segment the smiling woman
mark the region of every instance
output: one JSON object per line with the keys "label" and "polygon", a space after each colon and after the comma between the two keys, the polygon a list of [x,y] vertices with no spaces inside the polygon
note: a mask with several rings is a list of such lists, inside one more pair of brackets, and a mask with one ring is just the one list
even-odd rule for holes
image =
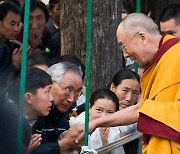
{"label": "smiling woman", "polygon": [[[115,112],[119,110],[119,102],[117,97],[115,94],[115,93],[108,89],[98,89],[92,93],[90,100],[90,110],[89,108],[90,116],[90,120],[96,119],[104,116],[107,115],[113,114]],[[109,144],[120,139],[120,131],[118,127],[99,127],[101,128],[97,128],[93,133],[89,135],[89,142],[88,147],[91,149],[96,149],[108,144]],[[71,126],[79,122],[83,124],[85,123],[85,111],[78,116],[76,117],[71,117],[70,122],[70,124]],[[122,146],[118,148],[118,151],[113,151],[113,154],[124,154],[124,150]],[[68,154],[71,154],[69,151]]]}

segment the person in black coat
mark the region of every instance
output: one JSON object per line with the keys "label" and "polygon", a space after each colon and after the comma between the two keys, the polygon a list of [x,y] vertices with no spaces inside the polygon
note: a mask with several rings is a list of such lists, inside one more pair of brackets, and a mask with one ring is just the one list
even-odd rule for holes
{"label": "person in black coat", "polygon": [[[41,143],[39,147],[32,152],[35,154],[58,154],[63,151],[68,149],[75,148],[79,148],[81,144],[79,144],[75,143],[75,140],[80,133],[81,129],[79,132],[78,126],[74,126],[70,128],[69,127],[69,113],[71,110],[72,105],[76,102],[81,93],[82,85],[82,78],[83,74],[81,68],[76,65],[73,64],[68,62],[61,62],[56,64],[55,64],[50,67],[47,72],[51,77],[53,81],[53,86],[52,84],[51,92],[54,98],[53,104],[51,109],[49,115],[44,117],[39,117],[34,126],[33,127],[33,133],[39,133],[42,135],[42,139]],[[67,133],[65,134],[64,138],[59,140],[59,136],[67,129]]]}

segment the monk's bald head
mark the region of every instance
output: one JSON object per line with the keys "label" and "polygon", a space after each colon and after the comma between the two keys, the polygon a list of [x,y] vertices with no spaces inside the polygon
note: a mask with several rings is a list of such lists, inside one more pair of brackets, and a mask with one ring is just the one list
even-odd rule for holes
{"label": "monk's bald head", "polygon": [[144,14],[140,13],[131,13],[133,14],[129,14],[119,25],[117,31],[117,36],[118,36],[120,32],[120,35],[122,31],[123,34],[132,34],[132,35],[138,32],[144,32],[155,35],[156,34],[160,35],[159,34],[158,26],[155,24],[153,20]]}
{"label": "monk's bald head", "polygon": [[129,15],[119,24],[119,25],[117,29],[117,41],[120,48],[125,58],[129,58],[135,62],[139,64],[139,66],[144,67],[149,63],[154,55],[157,51],[159,45],[159,41],[161,37],[157,26],[152,19],[145,15],[140,13],[133,13]]}

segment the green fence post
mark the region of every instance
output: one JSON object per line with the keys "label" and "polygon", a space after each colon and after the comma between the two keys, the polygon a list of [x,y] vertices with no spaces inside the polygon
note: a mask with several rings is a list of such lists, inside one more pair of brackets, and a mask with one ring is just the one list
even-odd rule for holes
{"label": "green fence post", "polygon": [[88,0],[87,3],[87,20],[86,37],[86,97],[85,114],[85,132],[84,145],[87,146],[88,146],[88,136],[89,132],[88,134],[89,126],[89,106],[90,92],[90,88],[91,72],[91,35],[92,31],[91,27],[92,23],[92,0]]}
{"label": "green fence post", "polygon": [[30,0],[25,0],[25,10],[24,14],[25,14],[24,18],[24,22],[23,39],[22,55],[21,62],[21,72],[20,81],[20,85],[19,104],[18,124],[17,137],[17,154],[21,154],[22,152],[22,136],[23,120],[23,113],[24,97],[25,85],[26,69],[27,50],[27,45],[29,24],[29,12],[30,4]]}
{"label": "green fence post", "polygon": [[[133,154],[137,154],[138,152],[138,148],[137,150],[138,144],[138,140],[134,140],[136,141],[133,141]],[[136,0],[136,12],[139,13],[140,13],[141,9],[141,4],[140,6],[141,1],[140,0]],[[138,64],[136,63],[134,63],[134,69],[137,74],[138,72]]]}
{"label": "green fence post", "polygon": [[[142,2],[140,0],[136,0],[136,12],[139,13],[140,13],[141,7],[140,3]],[[138,64],[136,63],[134,63],[134,69],[137,74],[138,72]]]}

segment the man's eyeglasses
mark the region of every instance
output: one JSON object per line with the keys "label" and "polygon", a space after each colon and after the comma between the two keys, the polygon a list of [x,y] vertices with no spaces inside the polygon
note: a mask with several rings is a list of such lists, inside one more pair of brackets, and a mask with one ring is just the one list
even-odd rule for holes
{"label": "man's eyeglasses", "polygon": [[124,48],[126,44],[127,45],[139,32],[138,32],[134,34],[128,41],[121,45],[119,45],[120,50],[124,53],[126,53],[126,49]]}
{"label": "man's eyeglasses", "polygon": [[65,87],[65,88],[60,85],[60,84],[53,80],[53,82],[57,84],[64,92],[66,96],[70,96],[72,94],[76,95],[74,96],[76,97],[80,97],[78,96],[82,95],[82,89],[81,89],[77,91],[75,91],[75,89],[71,86],[69,86]]}

